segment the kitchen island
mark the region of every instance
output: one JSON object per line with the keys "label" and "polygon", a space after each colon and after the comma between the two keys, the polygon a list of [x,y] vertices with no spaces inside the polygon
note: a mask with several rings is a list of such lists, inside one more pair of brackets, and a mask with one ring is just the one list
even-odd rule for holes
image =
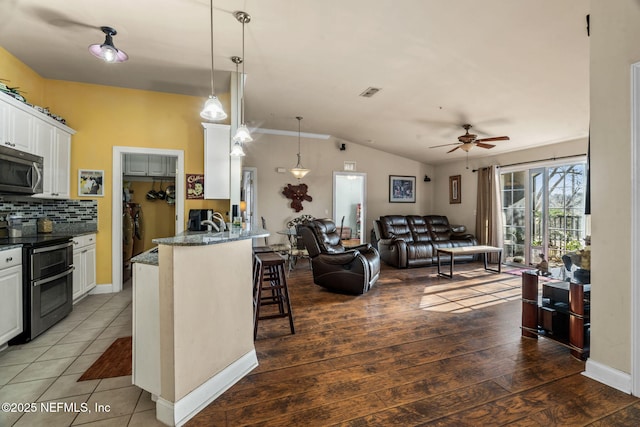
{"label": "kitchen island", "polygon": [[174,237],[152,240],[158,247],[133,258],[133,383],[151,393],[156,403],[156,418],[167,425],[182,425],[258,365],[253,339],[252,264],[252,239],[268,236],[268,232],[262,229],[219,232],[186,232]]}

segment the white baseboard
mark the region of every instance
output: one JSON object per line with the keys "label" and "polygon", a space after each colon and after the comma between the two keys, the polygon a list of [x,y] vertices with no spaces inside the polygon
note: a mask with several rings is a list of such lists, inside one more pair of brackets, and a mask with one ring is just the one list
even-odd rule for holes
{"label": "white baseboard", "polygon": [[586,363],[586,369],[583,375],[594,380],[626,393],[631,394],[631,374],[612,368],[607,365],[605,365],[591,359],[588,359]]}
{"label": "white baseboard", "polygon": [[233,385],[258,366],[258,362],[255,349],[244,355],[222,371],[212,377],[200,386],[175,403],[166,400],[158,396],[156,403],[156,418],[163,423],[170,426],[182,426],[194,416]]}
{"label": "white baseboard", "polygon": [[96,286],[87,294],[93,295],[98,294],[112,293],[114,292],[113,288],[113,284],[100,284]]}

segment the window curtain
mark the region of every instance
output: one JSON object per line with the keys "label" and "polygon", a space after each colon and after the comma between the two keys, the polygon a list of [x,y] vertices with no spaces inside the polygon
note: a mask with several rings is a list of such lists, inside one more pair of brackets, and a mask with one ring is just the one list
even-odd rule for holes
{"label": "window curtain", "polygon": [[[478,169],[478,175],[476,225],[476,236],[480,245],[487,245],[503,248],[503,232],[502,209],[499,169],[496,165],[485,168]],[[490,254],[490,262],[498,263],[498,254]]]}

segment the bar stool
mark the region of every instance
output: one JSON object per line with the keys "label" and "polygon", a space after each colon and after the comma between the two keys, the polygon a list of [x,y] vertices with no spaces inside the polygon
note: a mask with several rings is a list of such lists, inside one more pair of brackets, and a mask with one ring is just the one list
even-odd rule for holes
{"label": "bar stool", "polygon": [[[272,252],[265,252],[254,254],[253,284],[254,298],[254,341],[257,337],[258,321],[261,320],[288,317],[292,335],[295,334],[292,312],[285,272],[285,259],[279,254]],[[274,314],[264,315],[260,315],[260,308],[267,305],[278,305],[278,312]]]}

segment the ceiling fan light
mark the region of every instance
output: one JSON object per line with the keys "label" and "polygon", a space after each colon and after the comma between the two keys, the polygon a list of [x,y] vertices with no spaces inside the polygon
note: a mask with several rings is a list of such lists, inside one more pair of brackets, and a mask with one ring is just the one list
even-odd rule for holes
{"label": "ceiling fan light", "polygon": [[459,147],[466,152],[469,152],[473,146],[473,144],[471,143],[464,143]]}
{"label": "ceiling fan light", "polygon": [[242,124],[242,125],[238,127],[234,136],[232,140],[237,142],[244,143],[252,142],[253,140],[249,131],[245,124]]}
{"label": "ceiling fan light", "polygon": [[200,114],[202,118],[207,120],[216,121],[223,120],[227,118],[227,114],[225,113],[221,103],[217,97],[211,94],[205,103],[203,109]]}
{"label": "ceiling fan light", "polygon": [[311,170],[303,168],[299,165],[294,168],[293,167],[290,171],[295,178],[300,179],[307,175],[310,171]]}
{"label": "ceiling fan light", "polygon": [[233,144],[230,156],[235,157],[241,157],[245,156],[245,154],[241,144],[238,140]]}

